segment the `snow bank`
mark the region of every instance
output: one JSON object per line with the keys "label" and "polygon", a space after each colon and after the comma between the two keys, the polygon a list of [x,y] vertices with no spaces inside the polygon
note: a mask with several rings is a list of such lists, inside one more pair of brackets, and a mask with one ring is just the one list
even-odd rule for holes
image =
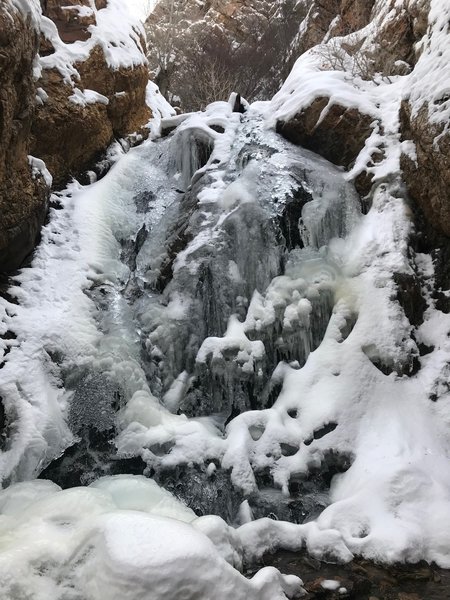
{"label": "snow bank", "polygon": [[[137,600],[150,596],[154,600],[182,597],[189,600],[214,596],[219,600],[228,600],[231,594],[239,600],[282,600],[301,592],[301,581],[295,576],[283,576],[274,568],[262,569],[250,580],[241,575],[227,560],[236,553],[228,541],[233,538],[224,522],[217,518],[213,522],[197,519],[193,513],[150,480],[143,477],[117,476],[99,480],[87,488],[75,488],[63,491],[51,482],[40,480],[13,485],[0,493],[0,582],[5,598],[32,596],[36,600],[48,600],[68,593],[99,600],[106,597],[112,600]],[[215,537],[215,544],[208,536],[208,532]]]}

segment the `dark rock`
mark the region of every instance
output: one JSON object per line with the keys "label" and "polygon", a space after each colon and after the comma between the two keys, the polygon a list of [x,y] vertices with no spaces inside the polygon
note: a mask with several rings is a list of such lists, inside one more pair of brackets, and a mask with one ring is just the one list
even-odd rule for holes
{"label": "dark rock", "polygon": [[234,103],[233,108],[233,112],[242,114],[245,113],[246,109],[241,99],[241,95],[237,93]]}
{"label": "dark rock", "polygon": [[347,108],[339,104],[332,104],[324,117],[320,120],[323,109],[330,103],[330,97],[318,97],[308,106],[290,120],[277,122],[277,132],[293,143],[300,145],[319,154],[334,164],[349,168],[364,146],[366,140],[372,132],[374,120],[372,116],[360,112],[354,108]]}
{"label": "dark rock", "polygon": [[117,456],[112,440],[115,434],[114,430],[99,432],[92,428],[87,433],[85,430],[84,436],[81,440],[66,450],[61,457],[51,462],[39,475],[39,479],[48,479],[59,485],[64,489],[88,485],[100,477],[120,474],[143,475],[148,465],[139,457],[121,458]]}
{"label": "dark rock", "polygon": [[[448,600],[448,591],[450,587],[450,570],[440,569],[435,564],[429,565],[423,562],[416,564],[402,564],[386,565],[376,564],[361,558],[355,558],[352,562],[345,564],[331,564],[311,559],[305,552],[295,553],[281,550],[274,554],[264,556],[262,564],[249,566],[245,575],[249,576],[262,566],[274,566],[284,573],[296,575],[302,578],[305,588],[308,592],[307,599],[324,598],[324,599],[347,598],[354,600]],[[338,581],[347,591],[347,595],[329,591],[325,594],[321,584],[324,579]]]}
{"label": "dark rock", "polygon": [[412,140],[416,148],[417,163],[413,162],[408,156],[402,155],[401,164],[409,194],[414,201],[420,208],[427,220],[436,231],[450,237],[450,204],[448,192],[450,185],[450,133],[444,131],[447,124],[438,125],[430,123],[428,119],[428,110],[426,104],[413,118],[411,105],[406,99],[401,103],[400,118],[402,140]]}
{"label": "dark rock", "polygon": [[314,431],[313,436],[315,440],[320,439],[326,435],[330,433],[335,430],[338,425],[338,424],[334,422],[330,422],[321,427],[321,428]]}
{"label": "dark rock", "polygon": [[283,206],[281,214],[278,217],[278,224],[283,236],[285,240],[286,249],[291,250],[297,247],[303,247],[303,245],[300,234],[299,223],[302,213],[303,208],[307,202],[312,200],[311,194],[303,187],[299,187],[287,201]]}
{"label": "dark rock", "polygon": [[233,521],[237,514],[239,506],[243,499],[241,493],[236,490],[230,480],[230,472],[218,468],[214,473],[208,473],[204,467],[198,466],[178,465],[175,467],[158,470],[153,477],[158,483],[171,492],[194,511],[199,516],[213,514],[217,515],[229,522]]}

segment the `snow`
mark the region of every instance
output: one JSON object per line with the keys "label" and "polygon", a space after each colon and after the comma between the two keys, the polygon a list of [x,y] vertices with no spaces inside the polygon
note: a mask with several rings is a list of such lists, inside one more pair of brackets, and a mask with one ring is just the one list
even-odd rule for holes
{"label": "snow", "polygon": [[150,129],[152,137],[157,137],[160,133],[162,121],[171,118],[175,113],[175,111],[169,103],[165,99],[160,92],[158,86],[153,82],[149,80],[146,90],[146,102],[150,109],[151,109],[152,115],[151,119],[148,125]]}
{"label": "snow", "polygon": [[109,104],[109,99],[103,95],[99,93],[89,89],[81,90],[78,88],[74,88],[74,92],[70,97],[69,95],[69,100],[73,103],[84,107],[89,104],[99,103],[105,105]]}
{"label": "snow", "polygon": [[321,587],[324,589],[334,591],[340,588],[340,584],[338,581],[334,580],[323,580],[321,583]]}
{"label": "snow", "polygon": [[52,184],[52,177],[50,173],[46,167],[44,161],[30,155],[29,154],[28,159],[32,172],[33,178],[39,177],[43,177],[45,183],[49,188]]}
{"label": "snow", "polygon": [[55,49],[54,53],[40,58],[40,64],[43,69],[57,69],[61,74],[65,82],[74,88],[79,75],[74,65],[87,59],[95,46],[101,46],[107,64],[113,71],[122,68],[131,68],[146,64],[146,60],[144,50],[141,44],[141,37],[143,33],[142,25],[136,13],[136,7],[121,0],[109,0],[106,9],[97,10],[93,7],[97,24],[89,26],[90,38],[84,41],[76,41],[67,45],[60,39],[55,24],[49,18],[41,17],[40,28],[42,33],[52,44]]}
{"label": "snow", "polygon": [[240,600],[283,600],[301,591],[301,582],[297,577],[283,576],[274,568],[264,568],[249,581],[232,564],[241,562],[237,537],[229,527],[217,517],[196,518],[194,514],[154,483],[143,477],[118,476],[100,479],[89,487],[62,490],[50,482],[37,480],[13,485],[0,493],[0,583],[5,597],[31,597],[35,600],[49,600],[69,593],[96,600],[107,597],[112,600],[138,600],[149,595],[155,600],[180,597],[190,600],[209,597],[212,589],[217,600],[228,600],[230,592]]}

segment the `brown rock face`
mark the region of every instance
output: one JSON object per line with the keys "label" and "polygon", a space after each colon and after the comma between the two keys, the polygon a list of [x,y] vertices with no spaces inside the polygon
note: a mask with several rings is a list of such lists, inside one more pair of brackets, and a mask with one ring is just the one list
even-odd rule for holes
{"label": "brown rock face", "polygon": [[61,81],[60,73],[53,71],[44,72],[43,78],[39,83],[45,88],[49,98],[44,105],[37,108],[32,127],[33,137],[33,154],[44,160],[54,179],[54,185],[59,186],[64,185],[68,178],[77,175],[88,168],[96,158],[98,158],[112,140],[113,132],[107,113],[107,107],[101,103],[90,104],[85,107],[75,104],[68,97],[73,94],[72,88]]}
{"label": "brown rock face", "polygon": [[375,0],[341,0],[341,7],[340,12],[341,14],[342,32],[345,33],[353,32],[366,26],[370,21],[372,9],[375,3]]}
{"label": "brown rock face", "polygon": [[[121,137],[136,131],[148,122],[151,115],[145,101],[148,74],[145,64],[131,69],[121,68],[115,71],[110,68],[100,47],[95,47],[86,61],[76,66],[81,78],[73,83],[80,90],[93,90],[107,97],[108,102],[77,104],[68,98],[74,94],[74,87],[63,82],[59,71],[49,69],[43,71],[41,79],[37,83],[33,78],[33,64],[39,50],[44,55],[52,55],[55,50],[51,41],[39,36],[34,26],[20,13],[3,3],[0,8],[0,209],[2,217],[0,224],[0,271],[10,271],[19,267],[34,247],[46,214],[49,191],[41,175],[30,167],[28,155],[43,159],[54,178],[54,185],[61,186],[71,177],[92,166],[116,136]],[[95,9],[84,16],[74,7],[81,5],[92,9],[90,0],[42,0],[41,5],[45,14],[56,22],[62,40],[67,43],[90,38],[89,25],[95,24],[96,14]],[[36,107],[36,88],[43,88],[49,97]],[[96,0],[95,7],[98,11],[107,8],[107,0]]]}
{"label": "brown rock face", "polygon": [[[290,141],[318,153],[334,164],[348,168],[356,158],[363,147],[372,130],[373,117],[359,112],[355,108],[350,109],[338,104],[333,104],[327,111],[325,117],[320,120],[321,113],[328,104],[330,99],[325,97],[319,97],[314,100],[311,105],[303,110],[287,122],[277,122],[277,131]],[[347,134],[352,131],[352,136]]]}
{"label": "brown rock face", "polygon": [[143,65],[130,69],[121,68],[115,71],[107,67],[105,58],[102,49],[97,46],[86,61],[75,65],[80,75],[83,88],[93,90],[107,97],[109,101],[107,108],[107,113],[114,135],[120,137],[140,129],[150,118],[150,112],[145,102],[146,90],[149,77],[147,67]]}
{"label": "brown rock face", "polygon": [[29,150],[29,134],[33,116],[36,90],[32,75],[32,65],[39,43],[37,31],[19,13],[11,12],[4,5],[0,9],[0,209],[2,217],[0,224],[0,270],[5,271],[17,268],[32,249],[45,216],[48,191],[41,177],[33,178],[28,159]]}
{"label": "brown rock face", "polygon": [[402,138],[406,140],[413,140],[416,146],[417,164],[406,155],[402,155],[401,164],[409,194],[422,210],[426,218],[436,230],[450,237],[450,136],[448,132],[443,135],[444,124],[439,127],[429,122],[427,109],[425,105],[418,114],[412,118],[410,104],[403,100],[400,113]]}
{"label": "brown rock face", "polygon": [[[38,85],[46,91],[49,99],[42,105],[38,106],[32,128],[33,140],[32,153],[44,160],[54,179],[54,185],[61,187],[71,176],[76,176],[91,166],[98,159],[115,137],[122,137],[139,130],[144,138],[149,132],[142,128],[152,116],[145,101],[148,72],[146,65],[114,70],[109,67],[101,47],[95,46],[87,59],[74,65],[80,76],[73,84],[80,90],[92,90],[106,97],[107,105],[101,102],[78,104],[69,99],[74,93],[73,87],[64,82],[60,73],[55,70],[44,70]],[[95,13],[88,15],[85,22],[77,17],[78,11],[71,9],[72,5],[90,5],[89,0],[47,0],[44,9],[47,16],[55,21],[60,37],[67,43],[86,39],[87,26],[95,23]],[[49,39],[41,41],[41,52],[50,53],[48,46]],[[97,0],[96,9],[103,9],[107,7],[105,0]]]}

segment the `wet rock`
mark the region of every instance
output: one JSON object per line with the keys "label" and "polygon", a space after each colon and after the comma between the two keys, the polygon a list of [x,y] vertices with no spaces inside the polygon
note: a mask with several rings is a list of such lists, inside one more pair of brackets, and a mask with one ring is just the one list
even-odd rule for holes
{"label": "wet rock", "polygon": [[100,477],[104,476],[121,474],[144,475],[147,465],[140,457],[122,458],[117,456],[113,442],[115,434],[114,430],[99,432],[92,428],[84,432],[84,437],[72,446],[65,450],[62,456],[50,463],[39,475],[39,479],[49,479],[64,489],[88,485]]}
{"label": "wet rock", "polygon": [[288,199],[283,206],[281,213],[278,217],[278,224],[283,236],[285,240],[286,249],[291,250],[297,247],[303,248],[299,225],[303,208],[307,202],[313,200],[311,195],[304,187],[300,187],[293,192],[292,198]]}
{"label": "wet rock", "polygon": [[[296,553],[284,551],[280,551],[273,555],[267,555],[263,558],[263,566],[272,565],[287,574],[293,574],[301,577],[308,594],[305,598],[348,598],[352,600],[448,600],[448,591],[450,584],[450,570],[441,569],[434,565],[429,565],[423,562],[416,564],[404,564],[384,565],[376,564],[364,559],[357,558],[352,562],[345,564],[329,564],[312,559],[305,553]],[[325,591],[322,585],[324,581],[338,581],[341,587],[336,590]],[[251,565],[245,575],[250,575],[262,565]],[[347,592],[338,592],[344,587]]]}
{"label": "wet rock", "polygon": [[144,191],[136,195],[133,199],[136,206],[137,213],[145,213],[149,211],[153,202],[154,202],[156,198],[154,193],[151,191]]}
{"label": "wet rock", "polygon": [[134,273],[136,269],[136,263],[137,257],[140,251],[148,236],[148,231],[144,223],[132,239],[122,240],[122,245],[121,260],[129,267],[130,271]]}
{"label": "wet rock", "polygon": [[314,431],[313,436],[315,440],[320,439],[333,431],[337,428],[338,424],[334,422],[330,422],[322,426],[321,428]]}
{"label": "wet rock", "polygon": [[335,579],[327,579],[324,577],[318,577],[318,578],[308,583],[305,588],[311,598],[335,600],[340,599],[352,598],[351,592],[354,585],[350,582],[346,581],[339,577]]}
{"label": "wet rock", "polygon": [[159,470],[152,476],[157,482],[183,502],[199,516],[214,514],[219,516],[228,522],[234,521],[243,498],[241,494],[232,485],[229,472],[222,469],[210,470],[200,466],[179,465],[173,468]]}

